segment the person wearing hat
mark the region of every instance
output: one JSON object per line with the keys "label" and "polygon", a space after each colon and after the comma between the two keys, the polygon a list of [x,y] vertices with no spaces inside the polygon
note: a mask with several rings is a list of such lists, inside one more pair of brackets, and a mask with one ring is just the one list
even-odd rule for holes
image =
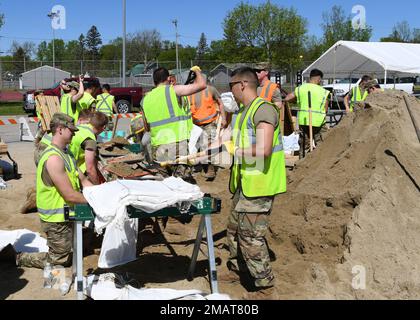
{"label": "person wearing hat", "polygon": [[366,87],[368,91],[369,95],[375,93],[382,93],[385,91],[381,87],[377,82],[376,80],[371,80],[373,81],[368,82],[366,86]]}
{"label": "person wearing hat", "polygon": [[[75,159],[78,167],[83,174],[85,174],[94,185],[100,185],[100,180],[97,157],[97,137],[105,130],[109,120],[107,116],[101,112],[93,112],[88,124],[81,124],[77,126],[78,130],[71,142],[69,148]],[[85,113],[85,110],[81,111]]]}
{"label": "person wearing hat", "polygon": [[262,98],[268,102],[273,103],[281,110],[282,108],[282,96],[278,84],[274,83],[270,81],[270,71],[271,67],[270,67],[269,63],[259,63],[255,69],[260,85],[257,90],[258,96]]}
{"label": "person wearing hat", "polygon": [[37,170],[36,200],[42,229],[47,235],[47,244],[49,248],[48,253],[22,253],[16,254],[16,265],[20,267],[35,268],[43,269],[47,263],[69,267],[72,263],[72,242],[73,232],[72,223],[65,220],[65,211],[68,210],[70,215],[74,214],[74,205],[88,203],[80,191],[81,186],[85,187],[92,186],[88,179],[80,172],[76,165],[76,161],[66,147],[71,141],[74,135],[78,130],[70,116],[62,113],[57,113],[53,115],[50,125],[52,136],[51,144],[44,152],[41,157]]}
{"label": "person wearing hat", "polygon": [[79,111],[81,111],[77,104],[79,100],[83,97],[84,93],[83,77],[79,76],[79,83],[75,81],[68,82],[65,88],[69,88],[69,92],[62,95],[61,100],[61,112],[66,114],[73,118],[76,124],[78,120]]}
{"label": "person wearing hat", "polygon": [[351,89],[351,90],[344,98],[344,104],[346,109],[346,113],[353,112],[354,107],[358,102],[362,102],[367,98],[368,94],[368,88],[366,87],[367,83],[373,80],[371,76],[367,75],[363,76],[359,84]]}

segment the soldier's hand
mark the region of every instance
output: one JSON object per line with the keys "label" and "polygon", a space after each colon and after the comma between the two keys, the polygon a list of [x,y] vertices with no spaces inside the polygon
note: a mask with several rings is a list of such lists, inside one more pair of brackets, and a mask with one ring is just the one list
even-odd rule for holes
{"label": "soldier's hand", "polygon": [[224,150],[225,149],[230,155],[235,156],[236,150],[237,152],[238,146],[237,148],[232,140],[229,141],[223,143]]}

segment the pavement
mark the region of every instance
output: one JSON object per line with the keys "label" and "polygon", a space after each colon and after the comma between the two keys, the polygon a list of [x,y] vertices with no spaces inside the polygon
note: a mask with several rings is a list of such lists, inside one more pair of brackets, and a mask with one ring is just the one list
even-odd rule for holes
{"label": "pavement", "polygon": [[[23,117],[23,118],[27,119],[29,127],[33,135],[35,135],[37,128],[37,124],[32,117],[25,115],[21,115],[19,116],[0,116],[0,137],[4,142],[9,143],[13,143],[20,142],[20,127],[19,123],[15,124],[19,119]],[[117,131],[124,131],[129,132],[130,119],[126,118],[123,118],[119,120]]]}

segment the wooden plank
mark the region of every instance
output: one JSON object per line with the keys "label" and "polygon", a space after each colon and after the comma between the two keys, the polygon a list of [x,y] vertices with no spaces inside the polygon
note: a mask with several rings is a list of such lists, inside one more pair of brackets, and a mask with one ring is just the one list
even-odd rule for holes
{"label": "wooden plank", "polygon": [[40,95],[36,97],[36,107],[39,113],[40,117],[40,119],[43,131],[47,131],[48,127],[48,126],[43,113],[43,106],[45,103],[45,97],[41,95]]}

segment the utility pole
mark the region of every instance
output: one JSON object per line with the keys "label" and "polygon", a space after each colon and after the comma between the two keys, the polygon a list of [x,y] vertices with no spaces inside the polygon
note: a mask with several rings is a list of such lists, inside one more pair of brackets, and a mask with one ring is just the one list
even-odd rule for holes
{"label": "utility pole", "polygon": [[178,42],[179,37],[178,30],[178,20],[176,19],[171,22],[175,25],[176,31],[176,69],[178,74],[180,74],[179,65],[179,59]]}
{"label": "utility pole", "polygon": [[[53,36],[53,73],[54,83],[56,82],[55,65],[55,29],[52,24]],[[47,15],[51,20],[51,22],[54,18],[59,17],[59,16],[57,12],[51,12]]]}
{"label": "utility pole", "polygon": [[126,87],[126,0],[123,0],[123,53],[122,80],[122,86],[125,87]]}

